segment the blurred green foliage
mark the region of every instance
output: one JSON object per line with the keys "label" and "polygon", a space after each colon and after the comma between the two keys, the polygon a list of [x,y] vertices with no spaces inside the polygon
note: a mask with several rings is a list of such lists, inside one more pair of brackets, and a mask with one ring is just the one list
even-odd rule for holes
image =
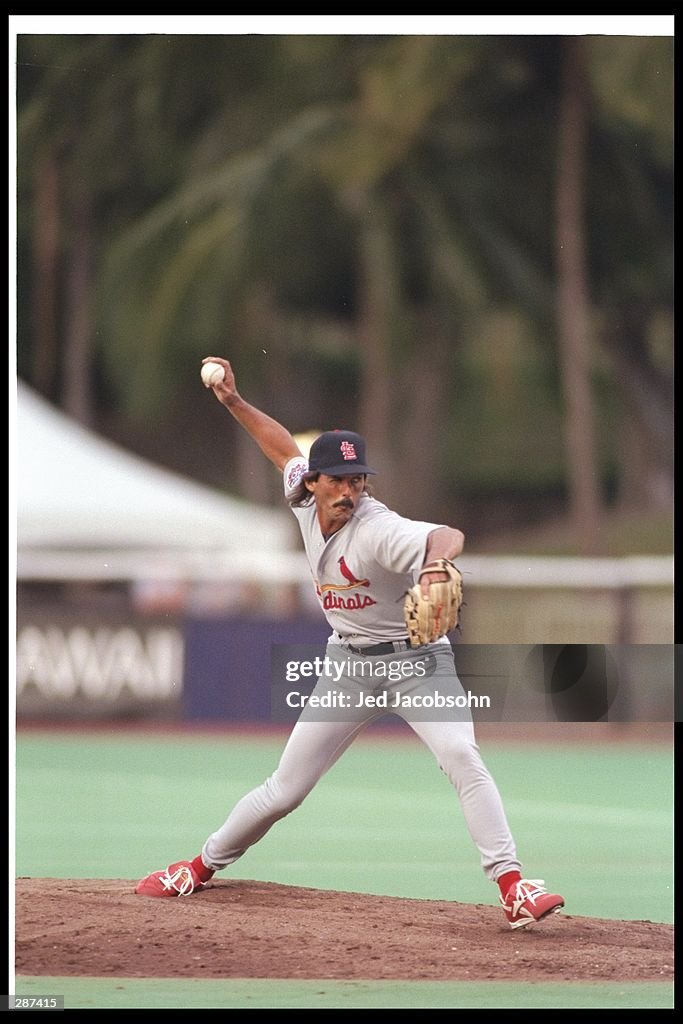
{"label": "blurred green foliage", "polygon": [[[527,523],[566,513],[573,485],[567,474],[567,416],[558,346],[556,203],[563,179],[558,162],[558,125],[562,120],[564,40],[555,36],[64,35],[17,36],[17,372],[67,412],[158,462],[255,500],[276,500],[279,487],[244,454],[236,427],[198,386],[200,358],[214,353],[232,359],[243,395],[297,431],[343,425],[363,430],[382,465],[387,498],[413,515],[429,491],[429,515],[444,516],[457,507],[461,525],[482,535],[504,524]],[[660,512],[669,508],[672,476],[672,380],[673,38],[605,36],[584,37],[585,170],[580,214],[589,305],[590,382],[597,426],[593,453],[603,506]],[[222,437],[224,462],[203,457],[215,437]]]}

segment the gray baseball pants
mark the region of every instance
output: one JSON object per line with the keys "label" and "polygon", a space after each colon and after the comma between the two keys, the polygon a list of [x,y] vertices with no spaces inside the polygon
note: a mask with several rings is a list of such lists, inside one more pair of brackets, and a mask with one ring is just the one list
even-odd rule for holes
{"label": "gray baseball pants", "polygon": [[[223,825],[209,836],[201,851],[205,865],[217,871],[236,861],[268,832],[274,824],[298,807],[318,782],[369,723],[387,711],[364,701],[364,695],[388,694],[388,707],[402,717],[430,750],[457,793],[470,836],[478,850],[484,875],[494,881],[505,872],[521,869],[498,789],[480,755],[469,710],[438,712],[414,709],[415,694],[435,693],[465,696],[455,670],[451,645],[434,645],[393,658],[373,659],[374,678],[359,674],[361,667],[367,668],[371,658],[358,658],[338,646],[327,646],[331,669],[320,677],[312,694],[320,697],[335,693],[345,706],[322,709],[307,705],[292,730],[276,770],[267,780],[240,799]],[[414,673],[392,683],[378,677],[380,661],[414,668]],[[419,660],[428,652],[432,669],[427,678],[417,676]],[[407,706],[393,708],[397,693],[405,697]]]}

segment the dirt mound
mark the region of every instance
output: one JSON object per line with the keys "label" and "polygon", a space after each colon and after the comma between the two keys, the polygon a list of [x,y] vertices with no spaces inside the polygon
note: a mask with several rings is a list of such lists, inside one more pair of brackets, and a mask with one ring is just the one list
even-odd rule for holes
{"label": "dirt mound", "polygon": [[329,891],[244,880],[220,880],[187,898],[158,900],[134,895],[135,881],[19,878],[16,887],[16,971],[18,975],[156,977],[482,980],[512,978],[516,981],[664,981],[673,979],[673,926],[645,921],[618,921],[558,914],[526,929],[510,931],[499,907]]}

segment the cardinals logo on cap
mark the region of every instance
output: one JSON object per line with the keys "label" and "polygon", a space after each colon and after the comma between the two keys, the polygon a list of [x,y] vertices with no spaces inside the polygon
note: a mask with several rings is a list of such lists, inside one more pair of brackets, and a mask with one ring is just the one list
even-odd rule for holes
{"label": "cardinals logo on cap", "polygon": [[365,442],[361,436],[353,432],[336,430],[323,433],[316,439],[310,449],[308,473],[324,473],[332,476],[339,475],[373,474],[377,471],[366,465]]}

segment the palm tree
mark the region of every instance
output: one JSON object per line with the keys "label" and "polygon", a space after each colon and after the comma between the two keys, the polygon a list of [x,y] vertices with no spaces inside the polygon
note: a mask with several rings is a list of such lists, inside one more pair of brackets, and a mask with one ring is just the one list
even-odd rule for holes
{"label": "palm tree", "polygon": [[[407,290],[402,222],[405,203],[427,204],[430,190],[420,172],[420,154],[434,111],[445,103],[456,82],[466,75],[473,59],[468,47],[454,60],[446,40],[428,37],[404,37],[373,42],[352,38],[339,44],[358,71],[358,83],[350,101],[346,87],[320,103],[307,100],[248,149],[231,150],[208,167],[199,164],[180,186],[121,234],[110,251],[105,285],[108,307],[117,312],[109,327],[117,336],[111,359],[122,366],[121,353],[126,351],[129,363],[145,353],[131,386],[126,370],[126,393],[130,408],[146,408],[165,392],[172,369],[168,351],[177,345],[178,324],[187,323],[183,305],[191,294],[208,295],[203,281],[207,276],[235,324],[256,273],[262,290],[269,287],[263,268],[249,263],[256,246],[277,251],[283,246],[277,232],[281,217],[264,220],[263,210],[286,200],[297,180],[322,191],[355,246],[353,293],[340,321],[345,324],[347,357],[358,366],[358,397],[354,413],[383,465],[383,489],[388,499],[404,491],[405,464],[400,471],[398,455],[405,438],[396,434],[397,369],[412,346],[416,327],[430,322],[431,278],[444,279],[444,266],[454,263],[447,250],[456,247],[445,223],[439,226],[438,239],[450,238],[438,261],[425,250],[426,279],[417,305]],[[429,412],[438,423],[443,399],[443,374],[435,363]],[[428,476],[438,456],[438,448],[430,445],[418,454]],[[430,361],[430,336],[420,332],[422,366]],[[309,216],[310,192],[299,190],[303,222]],[[192,325],[197,352],[205,353],[208,340]],[[287,312],[273,312],[284,338],[288,335]],[[212,334],[221,317],[214,303]],[[405,434],[415,436],[415,419],[410,419]],[[418,416],[418,402],[411,403],[410,417]],[[238,337],[232,347],[239,352],[242,343]],[[421,244],[429,246],[433,239],[425,235]],[[260,255],[261,265],[274,259]]]}
{"label": "palm tree", "polygon": [[[582,538],[593,536],[598,470],[590,398],[590,330],[587,280],[598,311],[628,307],[630,280],[637,271],[644,332],[667,305],[662,293],[648,306],[662,268],[648,258],[629,268],[617,246],[625,231],[623,210],[612,208],[612,181],[600,179],[606,151],[622,161],[644,210],[656,205],[656,173],[643,174],[628,147],[617,148],[621,126],[643,107],[610,108],[594,77],[612,43],[599,40],[598,58],[589,50],[593,104],[582,108],[578,64],[562,86],[557,76],[559,40],[510,37],[27,37],[23,42],[19,116],[20,265],[35,264],[35,286],[20,298],[20,371],[87,418],[98,379],[99,417],[108,402],[121,417],[180,419],[189,367],[210,351],[230,352],[249,394],[297,428],[358,423],[383,464],[383,493],[413,513],[409,492],[454,487],[473,431],[480,463],[493,466],[490,407],[468,416],[465,352],[477,349],[479,332],[495,314],[512,311],[536,346],[538,363],[548,364],[559,331],[567,415],[578,438],[567,442],[567,475]],[[628,358],[640,368],[633,376],[643,408],[659,386],[639,327],[635,344],[610,330],[615,360]],[[556,250],[564,316],[556,320],[552,222],[554,180],[557,188],[557,238],[572,238],[575,246]],[[581,153],[593,175],[584,197],[603,229],[581,240]],[[577,144],[560,162],[571,175],[553,175],[554,119],[562,95],[562,146],[573,136]],[[553,423],[530,422],[530,440],[550,434],[558,417],[554,397],[536,392]],[[518,443],[514,476],[525,474],[526,434]],[[266,493],[251,466],[242,479],[259,494]],[[579,299],[577,320],[566,315],[570,293]],[[643,238],[643,225],[628,217],[633,241]],[[667,430],[650,411],[651,434]],[[34,339],[28,343],[29,309],[34,309]],[[483,397],[493,394],[490,364]],[[655,95],[655,79],[645,83],[645,95]],[[596,161],[595,138],[606,147]]]}
{"label": "palm tree", "polygon": [[662,37],[619,37],[608,48],[591,39],[588,48],[592,92],[597,113],[593,145],[600,159],[595,161],[594,187],[588,194],[590,222],[594,227],[593,258],[594,293],[600,312],[597,335],[609,362],[620,399],[620,501],[625,508],[671,512],[673,496],[673,194],[673,39]]}
{"label": "palm tree", "polygon": [[120,186],[130,173],[131,135],[119,112],[127,107],[130,79],[125,72],[139,43],[126,36],[18,36],[17,41],[17,170],[20,252],[25,234],[31,236],[35,255],[30,278],[20,262],[19,327],[19,366],[39,389],[57,401],[74,417],[86,423],[94,422],[96,402],[94,397],[96,286],[101,256],[101,230],[112,210],[120,204]]}
{"label": "palm tree", "polygon": [[588,290],[584,228],[585,153],[586,145],[586,93],[583,38],[578,35],[564,40],[562,87],[558,120],[558,150],[556,188],[556,243],[559,353],[565,409],[565,440],[570,502],[575,534],[582,554],[595,555],[600,551],[600,499],[594,406],[591,379],[592,350],[591,339],[591,314]]}

